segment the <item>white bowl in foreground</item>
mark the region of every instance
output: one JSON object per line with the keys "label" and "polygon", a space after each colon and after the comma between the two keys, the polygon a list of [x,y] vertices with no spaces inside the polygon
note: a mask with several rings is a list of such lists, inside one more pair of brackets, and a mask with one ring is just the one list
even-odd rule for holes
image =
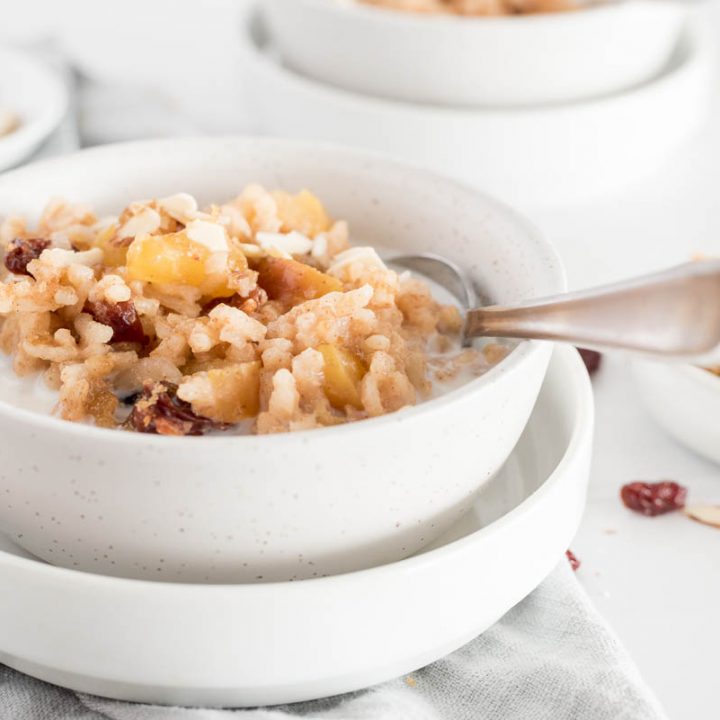
{"label": "white bowl in foreground", "polygon": [[635,360],[633,364],[634,377],[645,405],[659,425],[678,441],[695,452],[720,464],[720,377],[695,366]]}
{"label": "white bowl in foreground", "polygon": [[0,108],[16,115],[19,122],[18,128],[0,138],[0,170],[4,170],[27,158],[59,125],[67,109],[67,89],[57,73],[36,60],[26,52],[2,48],[0,52]]}
{"label": "white bowl in foreground", "polygon": [[[66,422],[12,405],[5,386],[0,403],[1,528],[34,554],[53,563],[101,573],[175,581],[265,581],[312,577],[368,567],[410,555],[438,536],[470,507],[478,490],[506,460],[527,421],[547,367],[551,345],[524,341],[487,374],[434,400],[384,417],[327,429],[268,436],[173,438],[107,430]],[[404,251],[440,251],[468,271],[487,295],[500,303],[558,293],[565,288],[564,273],[553,248],[512,211],[452,181],[360,152],[318,145],[255,139],[221,138],[114,145],[31,166],[0,178],[0,211],[36,214],[52,195],[90,203],[102,214],[138,198],[188,191],[203,203],[233,196],[250,181],[295,192],[308,187],[325,202],[332,216],[349,220],[353,241]]]}
{"label": "white bowl in foreground", "polygon": [[481,495],[471,512],[432,551],[394,564],[330,578],[281,584],[208,586],[129,581],[55,568],[24,556],[21,550],[0,536],[0,662],[40,678],[75,690],[140,702],[208,706],[252,706],[299,701],[351,691],[400,676],[445,656],[487,629],[534,588],[564,556],[578,526],[584,506],[591,454],[593,421],[592,394],[586,370],[572,348],[557,349],[535,411],[511,459]]}
{"label": "white bowl in foreground", "polygon": [[714,73],[712,40],[700,26],[688,27],[676,54],[662,73],[648,83],[622,93],[584,102],[510,109],[456,109],[378,99],[340,89],[312,80],[282,65],[258,13],[248,15],[245,22],[247,57],[241,68],[245,78],[247,104],[256,128],[265,133],[350,144],[389,154],[463,180],[522,207],[568,203],[615,192],[657,171],[707,117]]}
{"label": "white bowl in foreground", "polygon": [[500,17],[465,17],[411,13],[366,6],[358,2],[334,0],[266,0],[262,3],[273,40],[287,66],[328,84],[377,97],[450,106],[517,106],[586,99],[630,88],[651,79],[665,67],[678,40],[688,10],[683,2],[658,2],[654,0],[610,1],[572,12]]}

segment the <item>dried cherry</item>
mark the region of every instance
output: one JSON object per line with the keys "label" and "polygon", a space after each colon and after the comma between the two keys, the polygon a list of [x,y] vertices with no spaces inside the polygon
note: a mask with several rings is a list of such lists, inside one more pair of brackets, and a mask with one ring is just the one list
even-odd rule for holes
{"label": "dried cherry", "polygon": [[622,501],[627,508],[646,516],[655,516],[681,509],[686,505],[687,489],[673,481],[647,482],[637,481],[626,484],[622,487],[620,493]]}
{"label": "dried cherry", "polygon": [[191,435],[195,436],[202,435],[210,431],[227,429],[229,425],[217,422],[195,413],[190,404],[177,396],[178,385],[165,381],[145,382],[141,396],[136,401],[126,423],[127,428],[138,432],[154,434],[182,436]]}
{"label": "dried cherry", "polygon": [[573,571],[577,571],[581,566],[581,562],[569,548],[566,552],[566,556],[568,560]]}
{"label": "dried cherry", "polygon": [[602,362],[602,354],[596,351],[584,348],[577,348],[586,367],[589,374],[594,375],[599,369]]}
{"label": "dried cherry", "polygon": [[16,238],[10,244],[6,253],[4,261],[5,266],[11,273],[29,275],[27,268],[28,264],[33,260],[39,258],[42,252],[50,246],[50,241],[42,238]]}
{"label": "dried cherry", "polygon": [[86,308],[96,321],[113,329],[113,334],[111,342],[129,342],[146,344],[148,340],[135,307],[132,301],[126,301],[114,303],[106,301],[88,302]]}

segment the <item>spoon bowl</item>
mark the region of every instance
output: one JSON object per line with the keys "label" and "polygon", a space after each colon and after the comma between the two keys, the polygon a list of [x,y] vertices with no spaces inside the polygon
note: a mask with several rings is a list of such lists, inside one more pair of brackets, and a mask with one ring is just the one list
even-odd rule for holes
{"label": "spoon bowl", "polygon": [[473,307],[476,290],[471,280],[458,265],[436,254],[393,256],[391,263],[419,272],[444,287],[458,299],[466,313],[462,344],[467,345],[476,337],[497,337],[554,340],[602,350],[623,350],[699,364],[708,364],[720,358],[720,260],[711,260],[688,263],[657,273],[591,289],[507,306]]}

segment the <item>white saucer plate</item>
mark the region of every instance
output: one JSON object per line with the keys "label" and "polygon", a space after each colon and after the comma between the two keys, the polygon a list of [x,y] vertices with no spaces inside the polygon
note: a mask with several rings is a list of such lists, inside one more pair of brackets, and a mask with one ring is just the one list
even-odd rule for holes
{"label": "white saucer plate", "polygon": [[7,540],[0,542],[0,662],[44,680],[77,690],[131,701],[202,706],[256,706],[299,701],[356,690],[413,671],[457,649],[493,624],[540,583],[558,562],[574,536],[584,508],[592,445],[593,401],[588,376],[576,352],[569,349],[557,349],[535,411],[518,446],[500,474],[487,485],[473,509],[451,532],[424,553],[400,562],[350,574],[297,582],[244,585],[190,585],[119,579],[53,567],[32,558]]}
{"label": "white saucer plate", "polygon": [[28,52],[0,47],[0,107],[18,116],[19,126],[15,130],[0,138],[0,170],[4,170],[17,164],[26,158],[46,140],[58,126],[67,112],[68,94],[64,82],[56,72],[34,58]]}
{"label": "white saucer plate", "polygon": [[548,206],[579,201],[615,192],[656,172],[707,118],[713,83],[713,42],[702,25],[689,25],[675,55],[660,75],[632,89],[584,101],[506,108],[451,108],[382,99],[348,91],[308,78],[284,66],[257,13],[246,18],[244,42],[247,57],[242,66],[248,107],[256,130],[271,134],[336,142],[379,151],[465,181],[520,207]]}

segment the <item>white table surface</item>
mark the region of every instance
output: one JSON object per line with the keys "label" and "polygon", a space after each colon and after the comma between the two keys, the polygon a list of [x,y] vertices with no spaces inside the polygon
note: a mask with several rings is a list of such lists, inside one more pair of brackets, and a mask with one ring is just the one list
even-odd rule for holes
{"label": "white table surface", "polygon": [[[595,380],[597,407],[597,438],[587,514],[573,548],[583,563],[578,576],[633,656],[645,678],[663,702],[670,717],[680,720],[716,720],[720,715],[717,692],[720,633],[720,532],[675,515],[649,519],[629,512],[619,501],[619,487],[634,479],[674,479],[689,487],[691,501],[720,502],[720,467],[707,463],[680,447],[655,427],[638,401],[624,358],[608,358]],[[529,211],[530,218],[557,244],[568,268],[571,286],[581,287],[680,262],[698,252],[720,254],[720,86],[717,111],[704,133],[654,177],[619,195],[579,206]],[[99,126],[104,93],[95,89],[91,106],[84,108],[85,119],[94,121],[89,137],[95,141],[112,139],[121,123]],[[30,18],[48,16],[35,11],[59,7],[44,0],[27,0],[25,26],[18,15],[14,35],[24,41],[33,36]],[[170,115],[167,106],[129,129],[132,134],[155,134]],[[215,129],[176,119],[170,133]],[[713,21],[720,37],[720,10]],[[133,98],[132,86],[127,86],[127,98]],[[215,0],[216,5],[228,5],[228,0]]]}
{"label": "white table surface", "polygon": [[[689,521],[679,514],[649,519],[626,510],[619,500],[619,488],[628,481],[672,479],[688,486],[690,502],[720,502],[720,467],[704,461],[676,443],[656,427],[638,400],[625,358],[609,358],[596,377],[597,429],[588,508],[573,549],[584,564],[578,574],[594,601],[621,638],[672,719],[684,720],[716,720],[720,715],[718,696],[718,649],[720,641],[720,531]],[[536,223],[558,247],[567,265],[571,287],[582,287],[685,261],[697,253],[720,255],[720,93],[718,87],[718,103],[709,126],[656,176],[631,191],[585,205],[529,213]]]}

